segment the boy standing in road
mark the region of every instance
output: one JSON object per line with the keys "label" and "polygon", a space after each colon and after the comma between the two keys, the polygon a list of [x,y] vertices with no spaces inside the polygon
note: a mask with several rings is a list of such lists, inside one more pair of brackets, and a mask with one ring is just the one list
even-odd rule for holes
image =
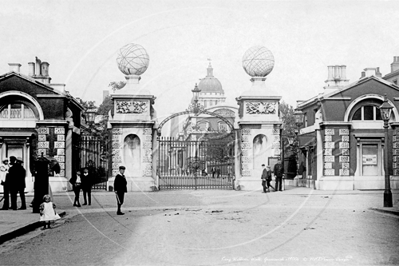
{"label": "boy standing in road", "polygon": [[127,191],[127,182],[124,174],[125,170],[125,168],[124,166],[120,166],[119,169],[119,173],[120,174],[116,175],[114,183],[114,190],[116,195],[117,203],[117,207],[118,207],[117,211],[117,215],[123,215],[125,214],[121,211],[121,207],[124,202],[124,195]]}

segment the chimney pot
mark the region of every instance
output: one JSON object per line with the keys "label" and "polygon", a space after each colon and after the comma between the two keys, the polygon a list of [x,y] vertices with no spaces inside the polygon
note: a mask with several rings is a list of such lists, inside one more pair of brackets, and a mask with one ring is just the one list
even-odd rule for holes
{"label": "chimney pot", "polygon": [[35,64],[35,75],[37,76],[41,76],[41,60],[36,57],[35,60],[36,61]]}
{"label": "chimney pot", "polygon": [[399,69],[399,56],[394,56],[393,64],[392,62],[391,65],[391,72],[393,72]]}
{"label": "chimney pot", "polygon": [[49,76],[49,63],[47,62],[42,62],[41,65],[41,72],[42,76],[47,77]]}
{"label": "chimney pot", "polygon": [[12,71],[18,73],[20,73],[20,70],[21,64],[17,63],[9,63],[10,68],[10,72]]}
{"label": "chimney pot", "polygon": [[34,62],[30,62],[28,63],[29,67],[29,75],[30,77],[34,77],[35,75],[35,64]]}

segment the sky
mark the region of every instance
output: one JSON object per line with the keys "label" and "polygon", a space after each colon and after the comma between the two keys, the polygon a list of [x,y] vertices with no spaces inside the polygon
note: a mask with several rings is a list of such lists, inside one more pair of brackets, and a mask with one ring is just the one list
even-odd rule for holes
{"label": "sky", "polygon": [[360,78],[362,70],[367,67],[379,67],[383,75],[388,74],[394,56],[399,56],[399,1],[261,1],[215,0],[211,1],[197,0],[172,0],[164,1],[146,0],[110,1],[38,0],[34,1],[2,0],[0,11],[0,74],[10,71],[7,63],[21,63],[21,74],[28,74],[28,62],[33,62],[36,56],[50,64],[49,71],[53,83],[64,83],[71,95],[87,100],[94,100],[98,106],[102,101],[103,90],[107,90],[109,82],[126,80],[116,65],[117,50],[129,43],[141,44],[150,56],[149,68],[141,77],[141,85],[152,92],[156,98],[155,107],[159,120],[179,111],[186,109],[192,96],[191,91],[201,78],[205,77],[209,58],[212,63],[214,76],[221,82],[228,102],[235,105],[235,98],[251,86],[250,78],[242,68],[242,57],[249,48],[256,45],[266,46],[273,54],[275,59],[274,70],[267,76],[265,95],[273,91],[282,96],[282,100],[294,106],[297,100],[306,100],[323,91],[329,65],[346,65],[349,82],[354,82]]}

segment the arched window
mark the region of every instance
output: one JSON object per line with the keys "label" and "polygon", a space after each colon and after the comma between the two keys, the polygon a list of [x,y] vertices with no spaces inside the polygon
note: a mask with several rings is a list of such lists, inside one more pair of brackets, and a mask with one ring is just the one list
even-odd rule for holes
{"label": "arched window", "polygon": [[[350,115],[350,120],[355,121],[375,121],[382,120],[380,111],[379,107],[381,106],[382,102],[381,100],[377,99],[369,99],[360,102],[352,108]],[[392,111],[391,120],[394,115]]]}
{"label": "arched window", "polygon": [[3,120],[17,119],[20,120],[29,120],[36,119],[36,117],[33,111],[30,107],[23,103],[21,103],[15,102],[17,103],[11,103],[4,106],[1,110],[0,115],[0,119]]}

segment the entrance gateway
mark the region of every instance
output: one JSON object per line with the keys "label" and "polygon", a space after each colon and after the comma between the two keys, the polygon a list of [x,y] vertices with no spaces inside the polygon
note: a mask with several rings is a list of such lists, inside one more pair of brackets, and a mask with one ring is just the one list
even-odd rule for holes
{"label": "entrance gateway", "polygon": [[157,173],[158,181],[158,190],[164,190],[187,189],[225,189],[230,190],[234,189],[235,171],[234,165],[235,157],[235,132],[232,124],[225,118],[218,114],[204,110],[200,111],[196,110],[198,112],[187,111],[175,114],[167,118],[159,125],[158,132],[160,132],[163,125],[168,121],[176,116],[193,113],[196,118],[200,115],[207,114],[223,121],[230,128],[223,131],[214,131],[202,130],[199,128],[195,131],[184,136],[182,135],[177,138],[158,136],[158,143]]}
{"label": "entrance gateway", "polygon": [[[274,57],[268,49],[262,46],[255,46],[247,50],[242,61],[244,70],[251,78],[252,86],[243,92],[235,99],[239,107],[234,107],[224,104],[223,91],[218,81],[213,78],[212,67],[208,67],[208,75],[200,81],[207,86],[201,88],[194,87],[192,100],[188,110],[168,117],[158,125],[154,104],[156,97],[145,87],[140,85],[141,76],[148,68],[149,56],[143,47],[137,44],[128,44],[120,49],[117,60],[118,67],[125,76],[127,81],[124,87],[111,93],[112,108],[108,122],[112,137],[112,178],[108,179],[107,187],[112,191],[114,184],[114,178],[119,172],[119,166],[126,166],[127,191],[153,191],[169,189],[231,189],[252,191],[260,189],[260,177],[262,173],[262,164],[266,164],[281,153],[280,131],[282,122],[280,117],[279,104],[281,97],[276,95],[265,86],[266,76],[272,71],[274,64]],[[171,121],[171,138],[161,137],[162,124],[180,115],[187,115],[189,119],[185,120],[182,131],[181,127],[175,127],[178,118]],[[230,111],[224,111],[222,116],[220,106]]]}

